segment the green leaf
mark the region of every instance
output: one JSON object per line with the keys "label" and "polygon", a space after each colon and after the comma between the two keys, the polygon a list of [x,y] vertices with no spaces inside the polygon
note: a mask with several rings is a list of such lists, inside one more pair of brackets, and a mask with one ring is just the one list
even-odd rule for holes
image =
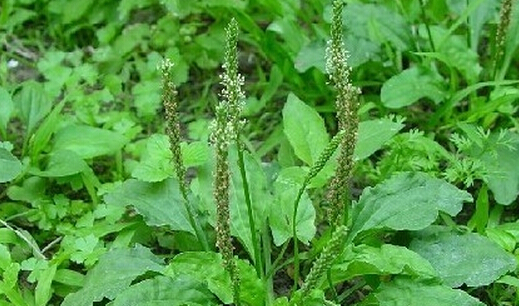
{"label": "green leaf", "polygon": [[354,157],[358,160],[365,159],[378,150],[404,127],[404,124],[399,122],[395,122],[387,118],[377,119],[360,122],[358,130],[358,138],[354,153]]}
{"label": "green leaf", "polygon": [[420,279],[434,279],[438,277],[437,273],[428,261],[414,252],[404,247],[387,244],[378,247],[374,247],[366,245],[361,245],[350,248],[344,253],[332,268],[332,272],[334,283],[345,281],[361,275],[367,275],[372,274],[376,275],[401,274]]}
{"label": "green leaf", "polygon": [[[224,304],[232,304],[232,284],[228,273],[224,268],[222,259],[220,254],[212,252],[185,252],[175,256],[164,272],[168,276],[175,278],[181,275],[187,274],[199,281],[207,284],[208,289],[218,297]],[[255,270],[252,266],[243,260],[237,260],[240,278],[240,296],[243,301],[252,306],[259,306],[264,305],[265,297],[265,290],[261,281],[257,277]],[[204,270],[204,274],[199,272]]]}
{"label": "green leaf", "polygon": [[14,96],[15,107],[17,105],[20,117],[27,127],[27,134],[30,134],[36,126],[38,122],[42,119],[49,113],[53,103],[44,90],[41,84],[34,81],[27,81],[24,85],[19,93]]}
{"label": "green leaf", "polygon": [[134,97],[134,104],[137,110],[138,116],[146,119],[150,119],[155,117],[159,109],[162,105],[160,95],[160,84],[158,79],[156,80],[149,80],[141,82],[135,85],[132,89],[132,94]]}
{"label": "green leaf", "polygon": [[[347,33],[344,38],[346,48],[349,52],[348,65],[350,67],[355,68],[369,61],[381,61],[380,54],[380,48],[379,44],[368,39],[357,36],[353,33]],[[303,47],[298,54],[294,61],[294,65],[297,70],[302,73],[310,68],[314,67],[323,73],[326,73],[325,64],[325,55],[326,43],[321,40],[315,40]]]}
{"label": "green leaf", "polygon": [[57,264],[52,264],[50,267],[46,268],[43,272],[39,274],[38,281],[35,291],[35,306],[43,306],[47,305],[48,301],[51,299],[53,290],[52,287],[52,282],[54,278],[57,268]]}
{"label": "green leaf", "polygon": [[64,106],[66,100],[63,100],[54,107],[50,113],[43,121],[37,130],[35,131],[34,136],[30,144],[31,146],[31,156],[34,160],[38,160],[39,154],[42,151],[49,145],[49,142],[53,134],[59,126],[59,123],[61,118],[60,113]]}
{"label": "green leaf", "polygon": [[148,249],[138,245],[131,249],[115,249],[110,251],[102,256],[99,261],[88,273],[86,277],[84,286],[77,292],[67,295],[61,306],[90,306],[104,298],[113,299],[119,294],[129,287],[131,283],[134,279],[148,271],[160,272],[164,270],[163,262]]}
{"label": "green leaf", "polygon": [[318,68],[321,72],[325,73],[325,50],[326,46],[325,42],[316,40],[302,47],[294,61],[294,65],[297,71],[302,73],[313,67]]}
{"label": "green leaf", "polygon": [[[230,203],[231,234],[239,239],[253,258],[253,245],[251,233],[251,227],[249,219],[248,211],[243,190],[243,183],[237,161],[238,159],[236,149],[232,149],[229,155],[230,159],[231,180]],[[249,152],[244,152],[244,162],[252,205],[253,215],[257,231],[262,228],[266,221],[266,213],[271,205],[271,197],[267,188],[267,180],[262,168],[258,161]]]}
{"label": "green leaf", "polygon": [[403,71],[392,77],[384,83],[381,89],[381,101],[387,108],[401,108],[412,104],[422,98],[426,97],[437,103],[443,100],[446,95],[442,88],[442,80],[438,75],[427,69],[416,66]]}
{"label": "green leaf", "polygon": [[55,274],[54,279],[54,281],[68,286],[82,287],[84,286],[85,276],[82,274],[74,270],[68,269],[58,269]]}
{"label": "green leaf", "polygon": [[152,279],[148,279],[131,286],[127,289],[118,295],[111,305],[114,306],[125,306],[129,305],[136,306],[182,306],[186,305],[195,306],[200,306],[219,305],[215,298],[207,288],[201,281],[197,280],[190,276],[183,274],[173,279],[165,276],[158,276]]}
{"label": "green leaf", "polygon": [[488,188],[485,184],[478,190],[478,195],[476,200],[476,204],[475,211],[472,217],[468,223],[469,228],[473,229],[476,228],[478,233],[483,234],[487,225],[489,216],[489,209]]}
{"label": "green leaf", "polygon": [[309,40],[305,33],[306,32],[301,31],[298,21],[290,16],[285,15],[281,18],[275,19],[267,28],[268,31],[274,32],[278,34],[283,38],[284,42],[281,46],[290,54],[295,56],[301,49]]}
{"label": "green leaf", "polygon": [[148,6],[152,3],[150,0],[123,0],[119,2],[117,9],[117,12],[118,10],[120,20],[126,20],[126,19],[130,14],[133,9],[141,9]]}
{"label": "green leaf", "polygon": [[185,167],[193,167],[203,165],[209,158],[210,154],[208,144],[205,142],[199,141],[195,141],[197,142],[192,142],[188,144],[184,142],[181,143],[181,150],[183,159],[183,163]]}
{"label": "green leaf", "polygon": [[14,179],[21,173],[23,168],[21,162],[10,152],[4,148],[0,148],[0,183],[8,182]]}
{"label": "green leaf", "polygon": [[89,9],[95,2],[92,0],[87,0],[83,1],[64,1],[62,10],[63,22],[65,25],[73,22],[81,18]]}
{"label": "green leaf", "polygon": [[7,90],[2,87],[0,87],[0,134],[4,135],[5,137],[7,125],[10,120],[12,114],[14,109],[14,105],[11,96]]}
{"label": "green leaf", "polygon": [[115,40],[112,45],[112,49],[115,53],[114,55],[118,57],[114,58],[118,60],[128,55],[135,48],[141,44],[145,41],[145,37],[150,34],[150,28],[148,24],[139,23],[135,23],[126,27],[121,34]]}
{"label": "green leaf", "polygon": [[[445,63],[450,69],[455,69],[461,73],[470,84],[477,82],[479,74],[483,70],[479,63],[479,55],[474,51],[468,48],[467,45],[465,36],[457,35],[453,35],[446,29],[440,26],[431,26],[429,29],[431,30],[432,38],[437,48],[436,52],[431,52],[417,53],[417,54],[430,57],[435,58]],[[419,32],[421,33],[423,38],[426,38],[427,31],[423,25]]]}
{"label": "green leaf", "polygon": [[[292,231],[293,223],[294,201],[299,191],[300,185],[293,185],[280,176],[275,183],[274,202],[269,212],[269,220],[274,242],[278,247],[292,237],[293,233]],[[311,239],[315,236],[316,230],[315,223],[316,213],[311,200],[305,192],[301,198],[298,208],[298,212],[296,220],[296,229],[298,239],[304,243],[308,244]]]}
{"label": "green leaf", "polygon": [[[244,195],[241,176],[237,161],[237,154],[235,146],[231,146],[229,154],[229,163],[231,175],[229,200],[230,202],[231,234],[239,239],[249,254],[253,255],[253,249],[249,217]],[[267,180],[261,165],[250,153],[244,151],[244,161],[252,204],[253,216],[255,221],[256,229],[262,228],[266,221],[266,214],[272,202],[271,197],[267,188]],[[213,186],[214,154],[210,154],[211,158],[202,166],[197,168],[197,177],[191,185],[191,188],[200,200],[200,209],[209,212],[211,225],[215,226],[214,221],[216,218],[216,206],[212,194]]]}
{"label": "green leaf", "polygon": [[22,186],[10,186],[7,190],[8,195],[11,200],[20,201],[31,203],[44,197],[45,195],[45,190],[47,186],[47,181],[39,177],[29,177],[23,181]]}
{"label": "green leaf", "polygon": [[10,305],[17,306],[33,306],[26,302],[24,298],[20,293],[17,287],[15,287],[10,284],[6,284],[6,281],[1,281],[0,279],[0,293],[6,296],[7,300],[11,303],[5,305],[12,306]]}
{"label": "green leaf", "polygon": [[[325,305],[330,306],[340,306],[326,299],[325,295],[323,291],[319,289],[311,289],[309,293],[303,297],[301,290],[297,291],[292,295],[291,302],[287,303],[282,299],[277,299],[274,304],[274,305],[278,306],[291,305],[314,306],[321,306]],[[299,301],[295,303],[294,301]]]}
{"label": "green leaf", "polygon": [[44,171],[36,170],[31,171],[31,174],[46,177],[60,177],[67,176],[79,173],[85,170],[88,166],[84,160],[73,151],[65,150],[60,150],[51,153],[47,166]]}
{"label": "green leaf", "polygon": [[170,149],[169,138],[165,135],[160,135],[156,134],[149,137],[146,141],[146,147],[143,153],[142,153],[140,162],[136,165],[132,172],[132,176],[142,181],[151,182],[155,182],[162,181],[175,173],[171,161],[172,157],[172,153]]}
{"label": "green leaf", "polygon": [[169,226],[171,230],[186,231],[194,234],[195,233],[188,220],[188,214],[185,208],[177,180],[170,178],[161,182],[153,183],[144,182],[131,179],[126,181],[120,186],[105,196],[104,200],[108,205],[112,205],[125,207],[131,205],[137,212],[143,216],[147,224],[151,226]]}
{"label": "green leaf", "polygon": [[[135,167],[132,172],[133,177],[143,181],[152,182],[161,181],[173,175],[175,172],[173,165],[171,162],[173,155],[170,149],[170,145],[168,136],[160,134],[155,134],[146,139],[146,147],[141,156],[141,160]],[[183,163],[185,167],[189,167],[201,165],[207,161],[209,157],[209,149],[206,143],[200,142],[195,142],[188,144],[181,142],[181,152],[183,159]]]}
{"label": "green leaf", "polygon": [[59,130],[55,135],[53,151],[64,150],[69,150],[74,152],[82,158],[87,159],[104,155],[112,154],[121,149],[128,141],[125,137],[118,133],[103,129],[82,125],[69,125]]}
{"label": "green leaf", "polygon": [[45,83],[45,90],[51,97],[55,97],[59,95],[64,84],[68,81],[72,79],[71,76],[73,69],[62,64],[67,57],[67,53],[60,51],[47,51],[42,58],[38,61],[37,66],[38,69],[43,75],[49,81]]}
{"label": "green leaf", "polygon": [[[413,39],[409,24],[396,10],[391,10],[384,5],[366,4],[354,2],[347,5],[343,11],[343,21],[345,32],[354,32],[356,36],[367,39],[380,45],[389,42],[399,50],[406,50],[412,47],[413,43]],[[331,11],[329,6],[325,13],[325,19],[331,20]],[[361,46],[350,45],[346,45],[347,49],[358,48]]]}
{"label": "green leaf", "polygon": [[471,287],[476,287],[488,285],[509,271],[513,271],[516,267],[516,261],[513,255],[508,253],[496,244],[487,238],[478,234],[470,233],[464,235],[460,235],[450,232],[433,232],[413,240],[410,245],[410,249],[416,252],[429,261],[439,274],[445,284],[452,287],[458,287],[464,284]]}
{"label": "green leaf", "polygon": [[309,165],[313,165],[328,142],[329,138],[325,128],[323,119],[319,115],[313,108],[307,105],[291,92],[288,97],[282,112],[283,114],[283,120],[284,132],[295,152],[296,156]]}
{"label": "green leaf", "polygon": [[497,203],[504,205],[508,205],[514,202],[519,194],[519,171],[517,171],[517,162],[519,159],[519,134],[507,131],[504,131],[501,135],[498,133],[492,133],[489,140],[484,147],[477,148],[474,145],[470,154],[475,157],[480,159],[483,163],[487,171],[485,178],[489,188],[492,192]]}
{"label": "green leaf", "polygon": [[[185,252],[175,256],[164,272],[165,275],[175,278],[185,274],[190,275],[200,281],[206,282],[208,288],[213,293],[223,302],[227,304],[232,303],[232,286],[230,278],[223,265],[223,262],[220,254],[212,252]],[[204,273],[199,273],[199,271],[204,271]]]}
{"label": "green leaf", "polygon": [[[478,45],[480,46],[479,42],[480,38],[483,38],[483,35],[482,35],[485,23],[492,19],[495,13],[497,13],[499,9],[499,0],[485,0],[473,11],[472,11],[469,18],[470,37],[471,49],[477,52]],[[468,2],[455,1],[462,5]]]}
{"label": "green leaf", "polygon": [[440,210],[453,216],[461,211],[463,202],[472,201],[470,194],[457,188],[443,180],[432,177],[424,173],[413,173],[406,172],[396,174],[389,179],[372,188],[366,188],[360,198],[358,204],[354,207],[352,216],[353,222],[349,237],[350,242],[361,232],[372,229],[387,228],[398,230],[418,230],[423,229],[433,223],[437,217]]}
{"label": "green leaf", "polygon": [[486,228],[484,232],[485,236],[491,240],[496,243],[503,249],[511,253],[513,253],[515,249],[517,242],[513,234],[507,231],[501,229],[495,228]]}
{"label": "green leaf", "polygon": [[485,306],[480,301],[461,290],[456,290],[442,285],[421,283],[414,280],[403,278],[396,278],[390,282],[384,283],[374,292],[369,295],[359,306],[370,306],[374,305],[383,306],[470,306]]}

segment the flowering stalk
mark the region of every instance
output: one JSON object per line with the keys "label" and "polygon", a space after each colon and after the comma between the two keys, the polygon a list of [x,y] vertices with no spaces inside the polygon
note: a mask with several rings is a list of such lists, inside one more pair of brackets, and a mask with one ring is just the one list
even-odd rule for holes
{"label": "flowering stalk", "polygon": [[512,8],[512,0],[503,0],[501,8],[500,17],[500,21],[497,29],[496,38],[494,57],[494,65],[493,78],[495,79],[496,77],[498,66],[504,54],[504,50],[506,38],[506,33],[508,29],[510,23]]}
{"label": "flowering stalk", "polygon": [[[235,305],[239,305],[239,281],[236,264],[233,258],[233,250],[230,226],[229,189],[230,174],[228,158],[230,143],[235,140],[238,145],[238,152],[242,153],[239,143],[239,136],[243,123],[239,118],[243,107],[245,97],[241,87],[244,83],[244,78],[238,72],[237,49],[238,23],[233,18],[227,28],[225,59],[223,66],[224,72],[221,76],[222,89],[220,102],[216,107],[216,118],[212,125],[212,131],[211,139],[215,146],[216,164],[213,195],[217,206],[216,237],[216,244],[222,255],[225,267],[230,274],[233,286],[233,296]],[[245,198],[249,209],[249,215],[251,222],[251,229],[254,239],[255,231],[247,183],[243,163],[243,155],[239,155],[241,163],[241,173],[244,183]]]}
{"label": "flowering stalk", "polygon": [[331,267],[335,259],[342,253],[343,249],[343,245],[347,235],[347,229],[345,225],[340,225],[334,232],[331,239],[327,244],[317,260],[314,263],[301,289],[301,296],[306,296],[309,294],[310,290],[315,288],[319,285],[319,281],[322,279],[325,274]]}
{"label": "flowering stalk", "polygon": [[201,226],[195,217],[195,211],[188,199],[188,194],[185,176],[186,176],[186,170],[183,163],[180,145],[181,139],[179,118],[178,117],[178,102],[177,97],[178,93],[175,85],[172,80],[172,74],[173,64],[168,58],[162,62],[160,67],[162,78],[162,99],[165,111],[166,123],[166,132],[169,138],[170,145],[170,149],[173,155],[173,162],[183,200],[184,205],[187,212],[189,221],[191,226],[195,231],[196,235],[204,250],[209,251],[209,246],[206,236]]}
{"label": "flowering stalk", "polygon": [[331,29],[331,39],[328,43],[327,50],[326,68],[331,82],[334,86],[337,93],[336,98],[336,102],[338,125],[338,130],[346,133],[341,142],[337,169],[331,183],[328,198],[331,204],[330,219],[330,223],[335,226],[342,224],[346,216],[345,204],[349,197],[349,182],[351,179],[354,166],[354,161],[353,156],[357,138],[358,124],[358,120],[357,113],[359,105],[358,98],[360,94],[360,89],[352,85],[350,79],[351,68],[347,65],[347,60],[349,56],[344,46],[342,35],[342,11],[344,4],[342,0],[333,0],[333,15]]}
{"label": "flowering stalk", "polygon": [[294,244],[294,289],[296,289],[299,278],[299,251],[297,231],[297,221],[298,207],[302,196],[306,188],[310,182],[324,167],[333,154],[336,150],[344,136],[345,132],[340,130],[332,139],[323,150],[320,155],[318,159],[310,169],[304,180],[302,185],[299,190],[294,203],[294,209],[292,219],[292,232]]}

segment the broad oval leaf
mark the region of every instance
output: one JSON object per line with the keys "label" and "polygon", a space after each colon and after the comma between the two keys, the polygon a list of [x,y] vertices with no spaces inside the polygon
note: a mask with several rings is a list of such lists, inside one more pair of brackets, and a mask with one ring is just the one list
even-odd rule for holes
{"label": "broad oval leaf", "polygon": [[460,235],[450,232],[437,233],[437,232],[424,237],[417,238],[412,241],[410,248],[429,261],[439,274],[445,284],[452,287],[458,287],[464,284],[471,287],[477,287],[487,285],[491,283],[509,271],[513,271],[516,267],[516,262],[515,258],[512,254],[508,253],[495,243],[487,238],[478,234],[470,233],[464,235]]}
{"label": "broad oval leaf", "polygon": [[437,273],[428,261],[416,253],[404,247],[387,244],[377,247],[363,245],[355,246],[346,250],[337,262],[332,268],[332,272],[334,283],[345,281],[357,276],[371,274],[376,275],[401,274],[410,276],[419,279],[434,279],[438,277]]}
{"label": "broad oval leaf", "polygon": [[171,163],[172,155],[168,138],[166,135],[160,135],[156,134],[149,137],[146,141],[146,146],[144,151],[141,156],[140,162],[135,167],[132,172],[132,177],[136,178],[142,181],[151,182],[155,182],[162,181],[174,174],[173,164]]}
{"label": "broad oval leaf", "polygon": [[[236,147],[231,145],[229,156],[229,165],[231,174],[229,198],[230,203],[231,235],[238,238],[253,259],[253,245],[251,235],[251,229],[248,212],[243,190],[243,183],[238,165]],[[272,204],[271,196],[267,188],[267,180],[261,164],[249,153],[244,151],[244,161],[252,204],[253,214],[257,231],[264,226],[269,208]],[[191,188],[200,200],[200,209],[208,212],[210,216],[209,221],[214,227],[216,218],[216,208],[212,193],[213,188],[214,154],[212,156],[204,166],[197,168],[197,177],[191,185]]]}
{"label": "broad oval leaf", "polygon": [[128,141],[128,139],[116,132],[84,125],[70,125],[61,129],[55,134],[53,151],[64,150],[69,150],[74,152],[82,158],[87,159],[95,157],[114,153],[122,148]]}
{"label": "broad oval leaf", "polygon": [[32,81],[28,81],[23,86],[21,91],[17,94],[14,97],[15,106],[18,106],[19,115],[22,120],[27,125],[27,134],[30,134],[36,126],[38,122],[46,116],[50,112],[52,105],[52,101],[43,88],[42,84]]}
{"label": "broad oval leaf", "polygon": [[[499,133],[492,133],[489,139],[491,143],[479,150],[473,150],[470,154],[476,158],[480,158],[487,170],[485,178],[491,191],[494,195],[496,202],[503,205],[509,205],[513,203],[519,194],[519,169],[517,161],[519,160],[519,134],[510,132],[504,132],[500,135]],[[488,150],[490,146],[494,146],[494,150]]]}
{"label": "broad oval leaf", "polygon": [[390,9],[384,5],[366,4],[353,2],[345,7],[343,13],[343,22],[347,32],[353,32],[358,36],[368,38],[372,41],[381,45],[385,44],[389,42],[399,50],[406,50],[413,47],[413,38],[410,30],[410,26],[404,17],[396,11]]}
{"label": "broad oval leaf", "polygon": [[353,210],[351,231],[348,239],[351,241],[361,232],[372,229],[387,228],[398,230],[419,230],[431,225],[436,219],[440,210],[452,216],[456,215],[462,208],[463,202],[472,201],[470,194],[457,188],[443,180],[432,177],[424,173],[417,173],[403,172],[395,175],[372,188],[365,189]]}
{"label": "broad oval leaf", "polygon": [[[269,214],[269,218],[270,226],[275,245],[279,246],[293,236],[293,223],[294,201],[298,193],[300,186],[289,184],[281,178],[275,185],[274,203],[271,207]],[[298,239],[302,242],[308,244],[310,240],[314,237],[316,232],[315,221],[316,213],[311,200],[305,192],[300,200],[296,219],[296,230]]]}
{"label": "broad oval leaf", "polygon": [[116,306],[125,306],[129,305],[136,306],[181,306],[185,305],[198,306],[204,306],[219,305],[216,298],[208,289],[204,282],[196,279],[189,275],[183,274],[173,278],[165,276],[158,276],[154,278],[145,280],[129,287],[118,295],[111,305]]}
{"label": "broad oval leaf", "polygon": [[88,166],[86,162],[78,156],[75,152],[67,150],[60,150],[55,152],[52,152],[46,167],[44,171],[37,170],[31,171],[31,175],[32,174],[45,177],[60,177],[67,176],[79,173],[85,170]]}
{"label": "broad oval leaf", "polygon": [[[164,272],[164,274],[174,278],[180,275],[187,274],[195,278],[200,281],[206,282],[208,289],[226,304],[231,304],[233,299],[232,296],[232,285],[230,277],[223,264],[221,254],[212,252],[185,252],[175,256]],[[265,301],[265,290],[262,282],[257,276],[254,268],[247,262],[243,260],[237,259],[237,266],[239,270],[240,280],[240,294],[241,300],[252,306],[263,306]],[[204,271],[204,273],[199,273],[199,271]]]}
{"label": "broad oval leaf", "polygon": [[[247,207],[243,190],[243,182],[237,162],[238,157],[234,147],[229,154],[231,175],[230,207],[231,227],[231,234],[240,239],[252,258],[253,250],[253,244],[251,234],[251,227]],[[266,213],[271,205],[271,196],[267,188],[267,180],[260,163],[248,152],[243,152],[244,156],[245,171],[247,178],[252,205],[252,212],[255,223],[255,227],[257,231],[262,228],[266,221]]]}
{"label": "broad oval leaf", "polygon": [[314,109],[303,102],[298,97],[291,93],[288,97],[282,112],[283,114],[283,122],[284,132],[294,150],[296,156],[309,165],[313,165],[316,161],[328,142],[329,137],[326,131],[323,119],[319,115]]}
{"label": "broad oval leaf", "polygon": [[[213,252],[183,252],[183,253],[176,255],[169,264],[164,272],[164,274],[174,278],[184,274],[190,274],[198,280],[207,282],[208,289],[226,304],[232,303],[232,286],[230,278],[224,267],[221,254]],[[200,271],[204,271],[204,274],[198,273]]]}
{"label": "broad oval leaf", "polygon": [[[167,135],[155,134],[146,139],[146,147],[141,156],[141,160],[135,167],[132,172],[133,177],[143,181],[152,182],[161,181],[173,175],[175,171],[172,161],[173,153],[171,152],[169,139]],[[209,149],[206,143],[200,142],[187,143],[181,142],[181,153],[183,161],[185,167],[197,166],[202,164],[208,160],[209,156]]]}
{"label": "broad oval leaf", "polygon": [[381,89],[381,101],[387,108],[401,108],[412,104],[422,98],[426,97],[437,103],[445,98],[445,92],[441,89],[442,81],[436,74],[424,68],[413,67],[403,71],[399,74],[392,77],[384,83]]}
{"label": "broad oval leaf", "polygon": [[358,161],[368,157],[376,151],[380,149],[383,145],[401,130],[405,125],[399,122],[395,122],[388,118],[382,118],[380,119],[371,120],[360,122],[358,129],[358,138],[354,153],[354,156]]}
{"label": "broad oval leaf", "polygon": [[16,178],[22,171],[22,165],[20,161],[10,152],[4,148],[0,148],[0,183],[8,182]]}
{"label": "broad oval leaf", "polygon": [[116,249],[112,250],[100,257],[99,261],[87,274],[84,285],[80,290],[67,296],[60,306],[91,306],[94,302],[103,300],[105,298],[113,299],[120,293],[130,286],[131,283],[134,279],[148,271],[161,272],[165,269],[162,260],[156,256],[148,249],[142,246],[138,245],[134,248]]}
{"label": "broad oval leaf", "polygon": [[359,306],[371,306],[375,305],[382,306],[469,306],[484,306],[484,304],[464,291],[453,289],[443,285],[423,283],[411,279],[403,278],[396,278],[390,282],[384,283],[374,292],[369,295]]}
{"label": "broad oval leaf", "polygon": [[160,182],[154,183],[144,182],[132,179],[126,181],[120,186],[105,196],[104,200],[108,205],[112,205],[125,207],[131,205],[137,212],[143,216],[147,224],[151,226],[169,226],[171,230],[186,231],[194,234],[195,232],[190,224],[187,211],[184,205],[184,201],[181,194],[177,180],[171,178]]}

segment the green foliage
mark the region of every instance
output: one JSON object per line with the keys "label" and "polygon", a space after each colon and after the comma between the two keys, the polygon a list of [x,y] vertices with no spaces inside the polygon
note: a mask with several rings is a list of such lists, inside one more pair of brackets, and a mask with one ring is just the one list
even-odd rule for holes
{"label": "green foliage", "polygon": [[398,174],[372,188],[366,188],[354,208],[352,216],[352,227],[349,234],[350,241],[357,237],[361,232],[373,229],[386,228],[397,230],[418,230],[423,229],[435,221],[440,211],[454,216],[461,211],[463,202],[472,201],[472,197],[466,192],[458,189],[442,180],[431,177],[423,173],[404,173]]}
{"label": "green foliage", "polygon": [[347,249],[332,268],[332,272],[334,283],[341,282],[362,275],[378,274],[379,275],[404,275],[424,280],[438,278],[437,273],[428,261],[414,252],[404,247],[387,244],[376,247],[361,244],[352,248]]}
{"label": "green foliage", "polygon": [[130,179],[117,187],[104,198],[108,205],[113,205],[125,207],[131,205],[137,212],[143,216],[147,224],[154,226],[167,226],[172,230],[194,233],[194,230],[188,221],[187,212],[182,204],[183,200],[180,191],[178,181],[172,178],[170,178],[161,182],[153,183]]}
{"label": "green foliage", "polygon": [[404,278],[397,278],[393,282],[384,284],[376,291],[369,296],[359,305],[377,305],[379,306],[394,305],[402,306],[407,305],[413,306],[424,305],[429,306],[438,305],[453,306],[457,305],[470,306],[483,306],[484,304],[469,295],[464,291],[452,289],[446,286],[423,283],[418,282]]}
{"label": "green foliage", "polygon": [[283,109],[283,129],[286,136],[292,146],[297,157],[303,161],[308,165],[313,165],[328,142],[328,135],[325,128],[323,119],[319,116],[317,112],[294,95],[290,94]]}
{"label": "green foliage", "polygon": [[[3,1],[0,16],[0,292],[0,306],[115,305],[261,305],[519,305],[517,268],[519,171],[518,103],[519,99],[519,6],[517,2],[490,0],[468,1],[339,1],[334,8],[345,6],[339,16],[329,1],[247,1],[25,0]],[[216,252],[217,212],[213,194],[215,165],[219,159],[209,132],[217,99],[240,103],[217,107],[225,131],[234,133],[228,140],[229,226],[237,278],[232,280],[221,253]],[[348,51],[347,66],[350,85],[361,88],[358,112],[348,113],[354,125],[344,131],[334,87],[330,86],[325,56],[330,27],[337,43]],[[171,151],[161,98],[161,64],[165,58],[172,62],[166,81],[175,86],[178,148]],[[341,188],[341,222],[329,226],[329,213],[336,205],[331,187],[340,161],[340,144],[346,134],[353,167]],[[233,77],[221,81],[226,90],[218,97],[218,75],[228,68]],[[233,17],[236,21],[227,33],[226,26]],[[228,91],[243,83],[239,91]]]}
{"label": "green foliage", "polygon": [[[410,249],[416,252],[429,261],[442,279],[444,284],[453,287],[458,287],[465,283],[467,286],[476,287],[487,285],[491,283],[507,272],[512,271],[516,268],[516,261],[513,255],[509,254],[499,246],[483,236],[473,233],[469,233],[464,235],[460,235],[449,232],[433,231],[428,233],[427,230],[424,235],[418,237],[411,242]],[[473,269],[476,264],[479,269]]]}
{"label": "green foliage", "polygon": [[91,305],[96,301],[100,301],[105,297],[113,299],[130,286],[133,280],[148,271],[161,272],[164,270],[162,260],[152,254],[150,250],[138,245],[136,247],[127,249],[116,249],[109,252],[104,255],[99,259],[99,263],[87,274],[83,287],[78,291],[68,296],[65,299],[62,305]]}

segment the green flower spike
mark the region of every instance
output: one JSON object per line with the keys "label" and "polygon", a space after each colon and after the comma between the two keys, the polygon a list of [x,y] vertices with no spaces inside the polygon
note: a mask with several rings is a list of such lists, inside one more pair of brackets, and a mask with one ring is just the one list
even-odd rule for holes
{"label": "green flower spike", "polygon": [[357,112],[359,107],[359,103],[358,98],[360,94],[360,89],[352,85],[350,78],[351,68],[347,65],[348,54],[344,46],[342,35],[342,10],[344,5],[343,1],[335,0],[333,3],[333,15],[331,29],[331,39],[328,43],[326,55],[326,67],[329,78],[336,91],[336,102],[338,125],[338,130],[346,133],[341,142],[337,169],[331,183],[328,198],[331,204],[330,221],[331,225],[337,225],[342,224],[345,216],[345,204],[349,196],[349,186],[354,166],[354,161],[353,156],[357,138],[358,122]]}

